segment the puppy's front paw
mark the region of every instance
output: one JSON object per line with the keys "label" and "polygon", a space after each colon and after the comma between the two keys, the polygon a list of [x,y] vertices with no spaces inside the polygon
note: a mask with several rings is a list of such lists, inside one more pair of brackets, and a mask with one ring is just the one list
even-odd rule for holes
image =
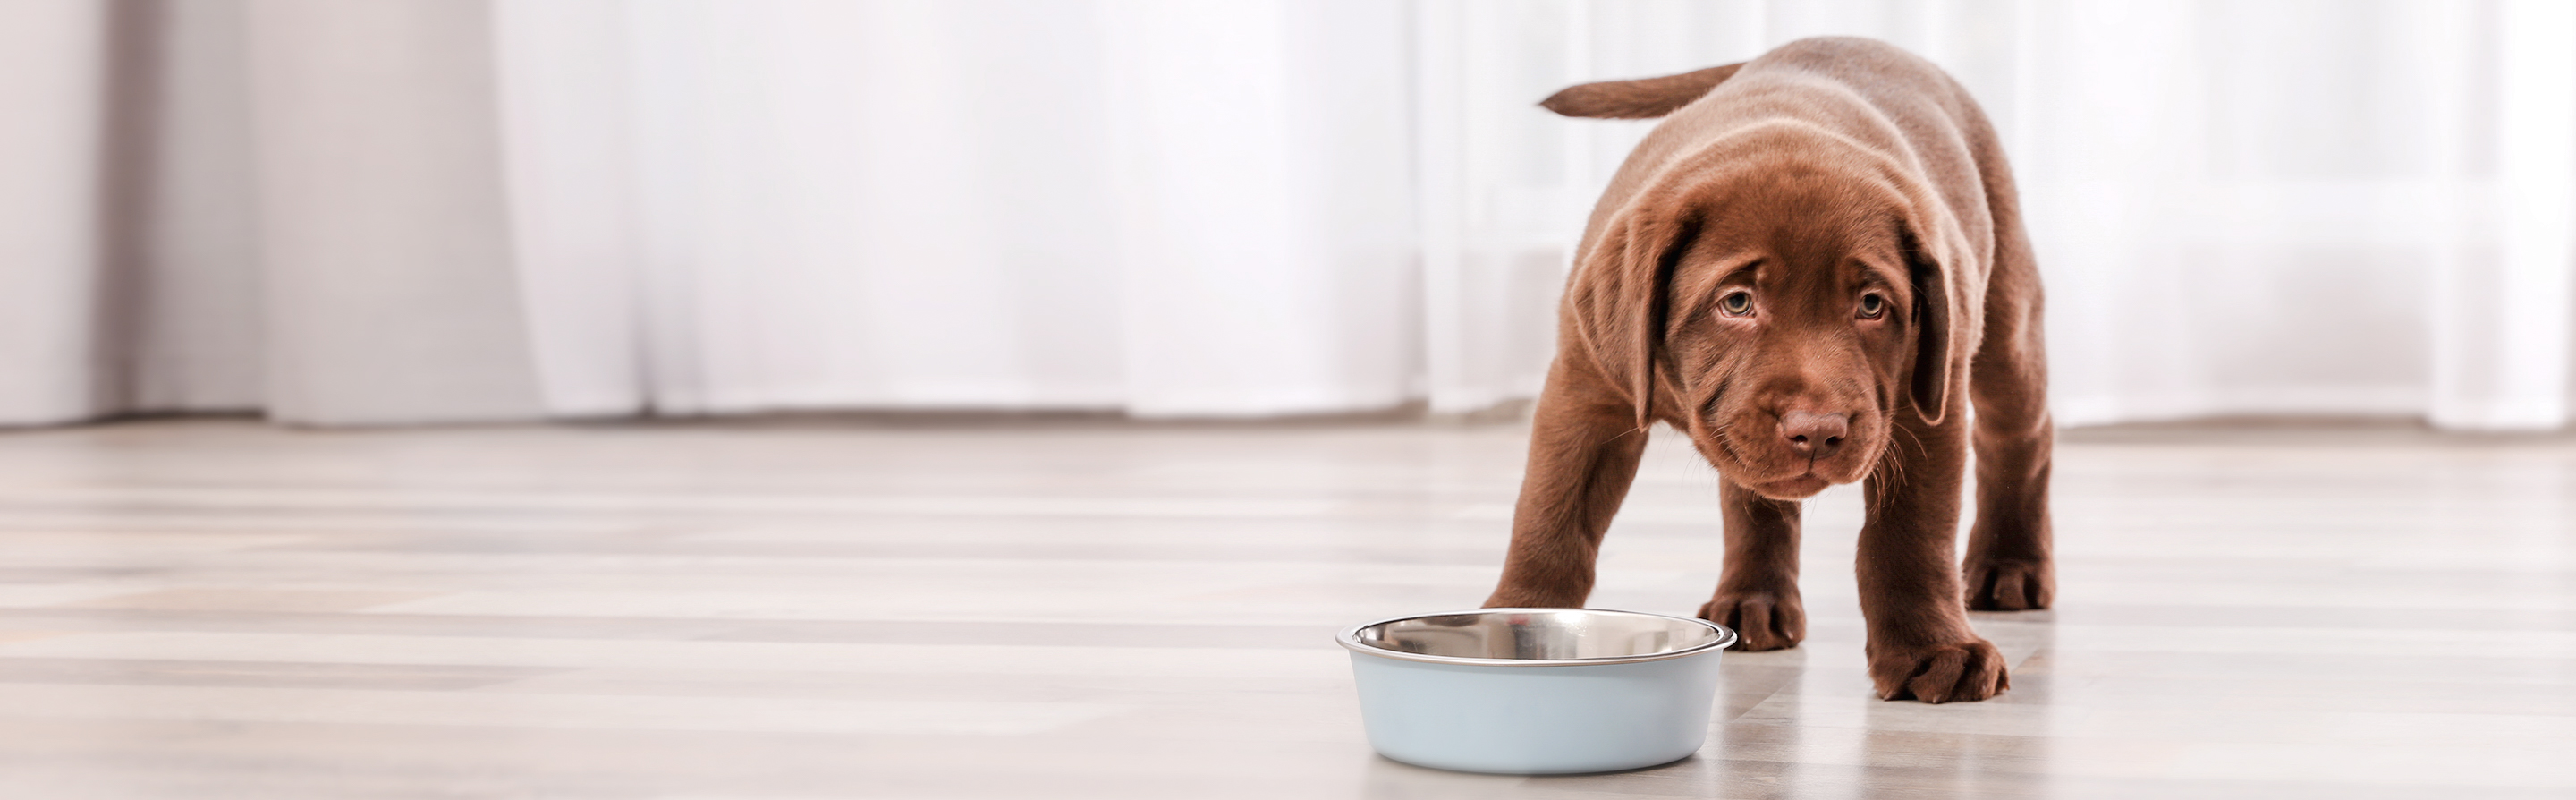
{"label": "puppy's front paw", "polygon": [[1797,592],[1722,592],[1700,609],[1698,616],[1736,631],[1740,637],[1733,649],[1748,651],[1766,651],[1796,647],[1802,640],[1806,629],[1802,604]]}
{"label": "puppy's front paw", "polygon": [[1971,610],[2010,611],[2045,609],[2054,601],[2053,570],[2047,561],[1989,559],[1971,558],[1963,569],[1965,586],[1969,587],[1965,605]]}
{"label": "puppy's front paw", "polygon": [[1971,635],[1963,640],[1931,645],[1884,646],[1873,643],[1869,648],[1869,669],[1879,696],[1885,700],[1917,699],[1929,703],[1984,700],[2009,689],[2009,677],[2003,657],[1991,643]]}

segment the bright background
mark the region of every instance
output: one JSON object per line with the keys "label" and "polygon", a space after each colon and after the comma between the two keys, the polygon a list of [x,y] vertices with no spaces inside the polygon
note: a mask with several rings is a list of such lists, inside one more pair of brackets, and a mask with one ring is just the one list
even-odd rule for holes
{"label": "bright background", "polygon": [[1374,410],[1421,402],[1434,412],[1472,412],[1533,394],[1551,348],[1554,299],[1588,204],[1645,124],[1556,119],[1531,104],[1570,82],[1661,74],[1742,60],[1789,39],[1830,33],[1880,37],[1931,57],[1966,83],[2008,135],[2047,282],[2055,404],[2065,424],[2237,414],[2403,415],[2458,429],[2556,428],[2567,422],[2576,211],[2576,5],[2538,0],[1668,2],[1537,0],[947,0],[916,2],[753,0],[0,0],[0,278],[0,424],[47,424],[139,411],[244,411],[301,424],[359,424],[845,409],[1113,410],[1141,416],[1260,416]]}

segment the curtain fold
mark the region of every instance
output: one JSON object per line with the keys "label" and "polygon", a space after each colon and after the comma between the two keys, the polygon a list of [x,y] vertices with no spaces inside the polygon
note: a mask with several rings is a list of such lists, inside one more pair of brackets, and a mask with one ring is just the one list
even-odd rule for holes
{"label": "curtain fold", "polygon": [[1562,85],[1737,62],[1804,35],[1873,35],[1933,58],[1969,87],[2007,135],[2048,286],[2054,401],[2066,424],[2250,413],[2417,415],[2451,429],[2550,429],[2568,420],[2576,249],[2576,12],[2549,0],[2294,0],[2260,4],[2004,0],[1331,0],[729,0],[23,0],[0,6],[0,104],[0,350],[0,424],[49,424],[131,411],[254,410],[293,424],[366,424],[818,409],[1096,409],[1146,416],[1252,416],[1366,410],[1424,401],[1436,412],[1469,412],[1532,395],[1553,349],[1554,303],[1590,202],[1648,123],[1556,119],[1531,105]]}
{"label": "curtain fold", "polygon": [[1106,115],[1115,212],[1113,261],[1122,290],[1118,299],[1125,408],[1142,415],[1259,415],[1389,408],[1418,394],[1419,355],[1408,126],[1406,8],[1367,0],[1222,4],[1168,0],[1103,4],[1101,52],[1106,56]]}
{"label": "curtain fold", "polygon": [[512,270],[511,221],[505,199],[490,12],[487,4],[446,0],[249,0],[245,21],[258,218],[266,371],[264,406],[277,419],[323,425],[521,419],[542,413],[523,299]]}
{"label": "curtain fold", "polygon": [[106,365],[97,320],[103,298],[101,231],[95,224],[102,211],[106,68],[107,17],[97,4],[78,0],[31,0],[0,5],[0,53],[8,54],[8,68],[0,71],[0,120],[0,276],[7,278],[0,292],[0,421],[37,425],[82,419],[107,409]]}
{"label": "curtain fold", "polygon": [[2576,295],[2576,235],[2570,235],[2576,220],[2576,176],[2576,51],[2569,38],[2576,30],[2576,5],[2538,0],[2506,0],[2497,14],[2499,77],[2493,179],[2501,213],[2500,240],[2492,257],[2459,260],[2450,273],[2482,272],[2483,285],[2449,293],[2449,301],[2469,307],[2450,309],[2445,319],[2455,324],[2482,317],[2491,321],[2457,333],[2435,363],[2454,362],[2461,366],[2443,371],[2430,415],[2436,423],[2471,428],[2549,428],[2568,419],[2570,302]]}
{"label": "curtain fold", "polygon": [[264,289],[254,172],[251,100],[243,8],[237,0],[110,5],[111,108],[104,175],[116,199],[96,222],[109,251],[102,267],[112,299],[95,323],[117,335],[96,367],[117,390],[93,413],[116,411],[254,410],[265,403],[267,372]]}

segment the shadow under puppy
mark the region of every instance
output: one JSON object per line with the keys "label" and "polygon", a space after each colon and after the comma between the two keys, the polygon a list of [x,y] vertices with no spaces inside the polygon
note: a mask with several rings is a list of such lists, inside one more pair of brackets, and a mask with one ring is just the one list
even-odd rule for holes
{"label": "shadow under puppy", "polygon": [[[1867,520],[1859,534],[1857,576],[1868,632],[1868,668],[1880,698],[1940,702],[1987,699],[2010,686],[2003,656],[1967,625],[1965,609],[2045,609],[2054,594],[2047,494],[2054,429],[2046,409],[2040,286],[2006,161],[1990,123],[1962,87],[1929,62],[1871,39],[1819,38],[1790,43],[1751,61],[1667,77],[1572,86],[1542,104],[1567,117],[1665,118],[1628,157],[1591,216],[1560,311],[1560,346],[1540,399],[1505,572],[1487,607],[1580,607],[1592,587],[1599,542],[1633,480],[1652,422],[1673,424],[1721,475],[1725,545],[1722,580],[1699,616],[1736,628],[1749,651],[1795,647],[1806,631],[1797,580],[1800,501],[1831,484],[1865,481]],[[1977,516],[1961,568],[1950,566],[1970,442],[1977,452]]]}

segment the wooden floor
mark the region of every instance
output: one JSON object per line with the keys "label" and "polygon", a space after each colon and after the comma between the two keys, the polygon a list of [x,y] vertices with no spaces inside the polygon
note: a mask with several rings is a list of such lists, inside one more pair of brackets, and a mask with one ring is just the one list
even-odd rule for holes
{"label": "wooden floor", "polygon": [[[1375,758],[1364,741],[1336,627],[1370,618],[1475,605],[1494,580],[1525,435],[1517,424],[1134,425],[1099,421],[891,423],[840,421],[311,433],[227,421],[161,422],[0,434],[0,798],[791,798],[2050,797],[2479,798],[2576,796],[2576,438],[2450,438],[2397,427],[2184,426],[2071,432],[2059,452],[2060,609],[1975,619],[2012,659],[2013,692],[1986,704],[1882,703],[1869,696],[1850,569],[1858,502],[1846,487],[1809,503],[1806,590],[1813,637],[1796,651],[1726,655],[1717,725],[1697,758],[1625,774],[1530,779],[1438,773]],[[1607,545],[1597,606],[1687,614],[1712,589],[1719,554],[1712,474],[1670,441],[1660,444]]]}

